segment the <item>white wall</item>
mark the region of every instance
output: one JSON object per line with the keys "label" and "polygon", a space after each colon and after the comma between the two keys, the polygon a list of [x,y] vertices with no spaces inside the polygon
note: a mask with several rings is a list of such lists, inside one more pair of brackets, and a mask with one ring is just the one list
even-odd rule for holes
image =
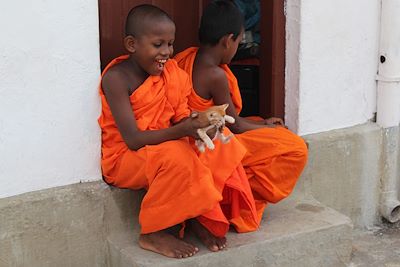
{"label": "white wall", "polygon": [[287,57],[286,86],[286,120],[290,128],[302,135],[342,128],[364,123],[371,119],[376,109],[376,77],[378,62],[379,27],[380,11],[380,0],[287,0],[286,6],[287,18]]}
{"label": "white wall", "polygon": [[100,132],[96,121],[100,108],[97,89],[100,71],[99,62],[99,44],[97,0],[41,1],[0,1],[0,139],[0,198],[36,190],[85,181],[100,179],[101,175],[99,164],[100,150]]}

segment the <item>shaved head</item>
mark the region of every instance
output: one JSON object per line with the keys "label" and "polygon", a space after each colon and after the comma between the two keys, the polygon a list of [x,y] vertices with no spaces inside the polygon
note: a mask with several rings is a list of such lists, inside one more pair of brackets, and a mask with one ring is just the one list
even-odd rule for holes
{"label": "shaved head", "polygon": [[174,23],[173,21],[167,13],[161,9],[155,6],[147,4],[143,4],[145,5],[140,5],[135,7],[131,9],[127,17],[125,27],[125,36],[131,35],[135,37],[139,37],[145,33],[148,27],[149,23],[160,22],[169,22]]}

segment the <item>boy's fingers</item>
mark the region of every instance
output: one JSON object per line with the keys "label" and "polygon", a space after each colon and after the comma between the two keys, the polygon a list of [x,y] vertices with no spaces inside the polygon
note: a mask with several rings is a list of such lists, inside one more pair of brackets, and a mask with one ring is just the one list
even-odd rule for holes
{"label": "boy's fingers", "polygon": [[270,118],[265,120],[265,124],[275,124],[273,125],[279,124],[283,126],[284,126],[284,123],[282,119],[280,118],[272,117]]}

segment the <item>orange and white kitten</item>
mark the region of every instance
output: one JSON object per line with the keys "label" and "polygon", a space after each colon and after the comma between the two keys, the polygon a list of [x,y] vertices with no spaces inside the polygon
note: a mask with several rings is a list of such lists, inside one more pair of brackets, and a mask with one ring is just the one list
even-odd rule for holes
{"label": "orange and white kitten", "polygon": [[[199,120],[204,123],[208,121],[210,125],[204,128],[198,129],[197,132],[200,138],[201,139],[196,140],[195,143],[200,152],[204,152],[206,147],[212,150],[216,147],[212,141],[218,139],[223,143],[228,143],[233,136],[232,134],[228,136],[223,136],[223,129],[226,122],[233,124],[236,120],[232,117],[226,114],[226,110],[229,104],[222,104],[224,105],[214,106],[202,112],[196,111],[192,112],[191,117]],[[209,135],[213,136],[211,139]]]}

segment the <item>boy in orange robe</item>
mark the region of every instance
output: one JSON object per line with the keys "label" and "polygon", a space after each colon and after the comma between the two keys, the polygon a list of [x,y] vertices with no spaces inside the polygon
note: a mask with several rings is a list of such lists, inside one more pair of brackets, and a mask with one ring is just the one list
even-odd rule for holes
{"label": "boy in orange robe", "polygon": [[[241,162],[246,152],[244,148],[237,140],[233,140],[221,150],[209,151],[199,156],[189,141],[188,136],[197,138],[196,130],[208,125],[200,125],[196,119],[189,117],[190,113],[187,103],[187,98],[191,91],[191,87],[188,75],[178,67],[176,61],[168,58],[172,55],[175,35],[175,25],[168,15],[160,9],[151,5],[142,5],[132,9],[127,17],[124,44],[129,54],[115,59],[104,69],[100,89],[102,112],[98,120],[102,131],[102,170],[105,181],[110,184],[121,188],[138,189],[143,188],[147,190],[141,206],[139,217],[141,228],[139,243],[141,247],[169,257],[184,258],[196,254],[198,248],[168,233],[165,229],[189,220],[190,227],[210,250],[219,251],[226,246],[225,235],[231,223],[239,231],[249,231],[258,228],[258,219],[253,196]],[[228,151],[229,157],[225,155],[223,151]]]}
{"label": "boy in orange robe", "polygon": [[289,195],[293,189],[306,163],[307,157],[307,148],[305,142],[299,137],[285,128],[281,119],[277,118],[271,118],[259,121],[253,121],[239,116],[242,106],[242,102],[237,80],[227,65],[231,60],[236,52],[243,35],[243,19],[241,13],[231,1],[222,0],[213,2],[207,6],[203,13],[199,30],[200,48],[189,48],[175,56],[179,66],[188,72],[193,88],[188,101],[190,108],[196,110],[204,110],[211,106],[226,103],[230,104],[226,113],[236,119],[235,124],[228,126],[238,140],[246,147],[247,152],[242,162],[247,174],[255,198],[258,203],[276,203]]}

